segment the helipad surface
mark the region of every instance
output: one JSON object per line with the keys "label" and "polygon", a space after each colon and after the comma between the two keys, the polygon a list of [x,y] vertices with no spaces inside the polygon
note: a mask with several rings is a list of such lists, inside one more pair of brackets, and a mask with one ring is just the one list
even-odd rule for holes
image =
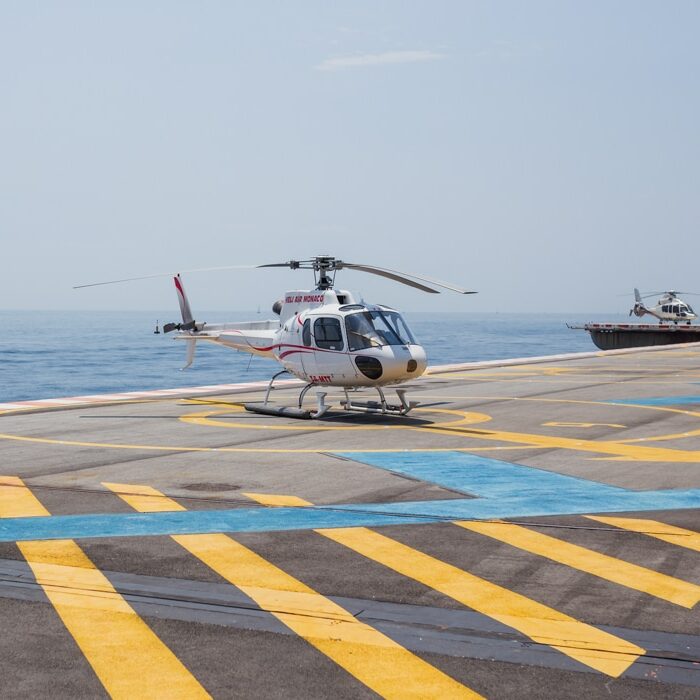
{"label": "helipad surface", "polygon": [[[181,396],[166,392],[6,405],[0,423],[0,697],[412,697],[695,698],[700,689],[700,349],[696,345],[479,368],[454,366],[416,381],[408,394],[421,405],[406,418],[332,414],[317,423],[246,413],[239,403],[262,398],[258,386],[206,388]],[[275,402],[292,403],[299,387],[291,383],[275,393]]]}

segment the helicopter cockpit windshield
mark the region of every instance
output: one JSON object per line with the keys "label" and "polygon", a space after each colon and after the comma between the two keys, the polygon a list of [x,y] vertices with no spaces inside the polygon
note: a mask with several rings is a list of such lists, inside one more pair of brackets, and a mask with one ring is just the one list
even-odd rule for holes
{"label": "helicopter cockpit windshield", "polygon": [[417,344],[415,339],[403,318],[398,312],[378,309],[372,309],[350,314],[345,319],[349,350],[353,351],[390,345],[402,345]]}

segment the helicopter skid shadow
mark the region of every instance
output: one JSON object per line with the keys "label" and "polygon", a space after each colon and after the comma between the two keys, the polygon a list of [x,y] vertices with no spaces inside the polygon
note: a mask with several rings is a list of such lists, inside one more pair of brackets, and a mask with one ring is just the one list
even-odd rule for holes
{"label": "helicopter skid shadow", "polygon": [[357,426],[376,426],[380,425],[389,427],[394,426],[418,427],[432,425],[434,421],[427,419],[409,416],[385,415],[379,414],[344,412],[336,412],[330,411],[325,415],[318,419],[314,419],[314,422],[325,424],[337,424]]}

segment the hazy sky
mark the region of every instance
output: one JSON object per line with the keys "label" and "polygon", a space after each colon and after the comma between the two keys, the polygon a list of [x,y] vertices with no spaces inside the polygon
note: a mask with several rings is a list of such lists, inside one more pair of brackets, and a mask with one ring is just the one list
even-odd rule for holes
{"label": "hazy sky", "polygon": [[[320,253],[449,280],[480,292],[477,296],[429,295],[350,271],[337,280],[371,300],[411,310],[523,311],[625,311],[632,303],[631,288],[700,290],[700,55],[698,2],[584,1],[326,2],[37,2],[0,0],[0,236],[2,263],[0,308],[177,308],[169,279],[74,291],[72,284],[190,268],[303,259]],[[211,309],[267,308],[284,290],[312,286],[306,272],[253,271],[186,276],[193,307]]]}

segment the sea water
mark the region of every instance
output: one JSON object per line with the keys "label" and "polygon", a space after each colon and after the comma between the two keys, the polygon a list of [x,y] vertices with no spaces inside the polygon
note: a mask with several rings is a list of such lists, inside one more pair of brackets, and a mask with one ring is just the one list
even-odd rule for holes
{"label": "sea water", "polygon": [[[206,343],[198,343],[194,365],[185,371],[179,371],[185,362],[185,343],[174,341],[171,335],[153,333],[157,319],[170,319],[172,312],[0,311],[0,402],[5,402],[111,392],[131,391],[265,380],[280,368],[276,362]],[[430,365],[534,356],[595,350],[588,333],[567,328],[567,322],[579,325],[600,315],[441,313],[409,313],[404,314],[418,340],[426,349]],[[268,315],[254,312],[204,313],[199,316],[213,322],[225,320],[264,320]]]}

